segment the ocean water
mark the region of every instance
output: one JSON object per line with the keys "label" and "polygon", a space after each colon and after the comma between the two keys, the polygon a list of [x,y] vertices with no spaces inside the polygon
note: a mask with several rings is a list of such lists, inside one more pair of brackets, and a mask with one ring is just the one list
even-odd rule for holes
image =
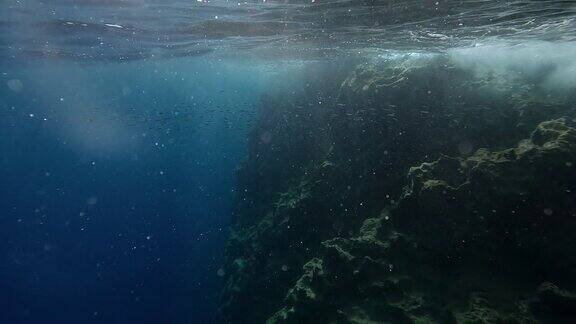
{"label": "ocean water", "polygon": [[[5,0],[0,3],[0,323],[257,323],[266,321],[295,323],[406,322],[404,318],[373,312],[344,300],[308,307],[295,319],[281,312],[291,308],[290,289],[312,257],[328,260],[317,246],[329,238],[353,237],[361,226],[355,221],[309,219],[295,224],[301,236],[271,229],[264,236],[258,228],[283,228],[298,215],[334,215],[354,213],[361,220],[395,207],[407,182],[392,180],[399,173],[405,180],[409,167],[436,160],[437,153],[467,157],[482,147],[501,151],[530,136],[537,123],[561,117],[573,118],[576,99],[576,2],[570,1],[301,1]],[[573,280],[563,279],[575,273],[573,262],[528,277],[525,291],[537,290],[539,283],[550,281],[566,289],[559,306],[569,323],[576,309]],[[482,107],[482,114],[459,118],[457,109],[427,124],[402,125],[408,118],[400,112],[364,112],[409,104],[425,115],[436,107]],[[513,131],[498,123],[510,115],[490,113],[505,106],[519,107],[518,96],[555,111],[517,123]],[[560,223],[572,229],[575,209],[573,195],[538,206],[547,215],[568,215]],[[331,190],[304,189],[315,171],[314,162],[326,168],[336,164],[341,176],[327,177]],[[370,176],[356,170],[390,171],[375,183],[343,180]],[[414,132],[411,127],[438,134],[438,147],[434,136],[403,141],[402,134]],[[436,242],[400,222],[397,228],[423,237],[421,245],[437,248]],[[457,87],[464,81],[476,80],[477,97]],[[387,159],[375,151],[396,156],[387,166],[365,162]],[[455,129],[463,136],[453,145],[444,133]],[[557,244],[574,247],[570,239],[549,243],[555,256]],[[554,226],[549,232],[529,232],[548,237],[560,235]],[[447,227],[440,226],[432,236],[449,236]],[[314,206],[300,207],[310,196],[318,198]],[[394,85],[415,80],[409,91]],[[500,319],[487,316],[478,323],[498,323]],[[328,106],[346,111],[332,118]],[[545,309],[557,307],[539,294]],[[357,194],[342,194],[340,189],[352,186]],[[556,184],[552,179],[538,184],[545,189]],[[331,316],[330,306],[347,318]],[[454,310],[456,323],[467,322]],[[573,171],[562,177],[576,182]],[[537,243],[534,249],[547,249],[549,245]],[[440,120],[457,120],[447,127]],[[321,201],[333,203],[334,209],[322,205]]]}
{"label": "ocean water", "polygon": [[151,322],[210,322],[214,309],[213,297],[234,187],[233,172],[244,154],[245,139],[265,76],[250,68],[231,67],[209,59],[190,62],[167,61],[155,62],[134,62],[123,65],[75,65],[65,62],[3,69],[3,85],[18,81],[16,90],[5,85],[2,90],[2,197],[0,205],[2,210],[2,322]]}

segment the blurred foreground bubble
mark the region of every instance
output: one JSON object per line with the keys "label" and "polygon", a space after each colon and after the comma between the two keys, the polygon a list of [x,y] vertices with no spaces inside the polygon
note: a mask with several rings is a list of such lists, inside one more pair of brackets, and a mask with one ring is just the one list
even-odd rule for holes
{"label": "blurred foreground bubble", "polygon": [[95,196],[93,196],[88,198],[86,203],[89,205],[96,205],[98,201],[98,198]]}
{"label": "blurred foreground bubble", "polygon": [[461,155],[468,155],[472,153],[473,149],[473,145],[471,142],[467,141],[463,141],[459,143],[458,148],[459,151]]}
{"label": "blurred foreground bubble", "polygon": [[18,79],[12,79],[8,81],[7,82],[6,84],[9,89],[15,92],[19,92],[23,89],[23,85],[24,86],[22,81]]}
{"label": "blurred foreground bubble", "polygon": [[262,143],[266,144],[270,143],[272,139],[272,135],[269,131],[265,131],[261,136],[261,138],[260,138]]}
{"label": "blurred foreground bubble", "polygon": [[122,94],[125,96],[127,96],[131,94],[132,92],[131,88],[129,87],[123,87],[122,90]]}

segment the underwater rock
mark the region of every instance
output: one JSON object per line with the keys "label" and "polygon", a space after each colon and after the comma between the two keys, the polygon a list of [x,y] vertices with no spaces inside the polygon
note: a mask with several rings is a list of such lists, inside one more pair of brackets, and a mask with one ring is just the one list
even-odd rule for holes
{"label": "underwater rock", "polygon": [[576,294],[559,288],[555,285],[549,282],[546,282],[541,285],[538,290],[538,296],[540,303],[550,311],[555,312],[562,314],[567,314],[571,315],[576,316]]}
{"label": "underwater rock", "polygon": [[573,122],[566,119],[558,119],[541,123],[532,134],[531,139],[522,141],[514,148],[493,152],[482,148],[469,158],[452,158],[444,156],[432,163],[426,163],[410,169],[408,177],[409,181],[394,217],[395,227],[404,233],[417,236],[423,246],[444,256],[467,261],[474,260],[498,267],[505,265],[509,271],[515,271],[514,267],[528,266],[534,274],[539,271],[559,273],[576,265],[576,258],[572,252],[576,244],[571,235],[576,229],[576,170],[573,164],[576,159],[576,130]]}
{"label": "underwater rock", "polygon": [[575,105],[569,102],[552,102],[537,93],[537,83],[495,89],[490,82],[456,67],[444,56],[421,58],[401,58],[394,62],[339,67],[339,76],[315,74],[300,92],[263,98],[259,121],[250,135],[249,156],[238,172],[237,200],[224,269],[225,284],[220,301],[222,322],[231,323],[403,323],[421,322],[438,323],[528,323],[541,321],[528,307],[537,299],[536,289],[542,281],[551,281],[570,288],[575,287],[576,243],[572,236],[576,228],[576,146],[574,122],[560,116],[574,116]]}
{"label": "underwater rock", "polygon": [[[532,134],[531,139],[522,141],[514,148],[493,152],[483,149],[468,158],[452,158],[444,156],[432,163],[425,163],[409,171],[409,185],[397,206],[391,210],[381,212],[378,218],[366,219],[355,237],[324,240],[320,258],[313,258],[304,268],[304,273],[285,297],[285,306],[269,319],[267,323],[297,323],[305,321],[395,323],[424,321],[434,323],[536,323],[540,321],[529,310],[525,289],[517,286],[522,283],[528,287],[542,277],[573,278],[576,261],[573,254],[576,242],[571,234],[576,230],[575,200],[576,174],[570,162],[576,160],[576,130],[572,121],[560,119],[541,123]],[[564,313],[574,308],[574,295],[546,284],[537,292],[541,303],[553,311]],[[555,209],[554,214],[539,208],[545,206]],[[552,238],[553,233],[564,233]]]}
{"label": "underwater rock", "polygon": [[[530,311],[529,302],[537,296],[528,292],[543,275],[566,282],[574,276],[574,240],[570,234],[575,230],[573,197],[576,175],[569,162],[576,160],[576,129],[570,120],[559,119],[540,123],[529,140],[523,140],[514,148],[493,152],[483,149],[468,158],[451,158],[444,155],[437,161],[412,168],[409,173],[409,183],[398,205],[381,211],[376,218],[366,218],[355,234],[347,238],[337,237],[323,241],[322,246],[303,267],[300,276],[286,292],[281,307],[267,319],[266,323],[292,323],[315,322],[338,323],[539,323],[542,319]],[[572,308],[574,299],[572,294],[549,285],[539,289],[538,298],[548,311],[565,313]],[[551,207],[555,213],[548,214],[534,205]],[[555,238],[550,235],[562,230],[566,235]],[[514,206],[515,213],[505,208]]]}

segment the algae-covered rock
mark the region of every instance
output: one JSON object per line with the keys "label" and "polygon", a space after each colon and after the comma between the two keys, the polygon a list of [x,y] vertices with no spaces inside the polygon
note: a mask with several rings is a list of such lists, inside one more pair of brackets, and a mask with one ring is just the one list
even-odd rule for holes
{"label": "algae-covered rock", "polygon": [[288,305],[277,312],[265,322],[270,324],[275,323],[299,323],[310,320],[318,315],[322,309],[322,304],[326,303],[326,298],[330,298],[330,296],[324,296],[325,291],[322,287],[322,283],[326,274],[324,270],[324,265],[321,259],[314,258],[304,265],[303,269],[303,273],[296,283],[288,292],[286,299]]}
{"label": "algae-covered rock", "polygon": [[576,293],[564,290],[549,282],[544,282],[539,288],[538,293],[538,297],[541,304],[549,311],[565,315],[569,315],[576,316]]}
{"label": "algae-covered rock", "polygon": [[[570,283],[576,262],[573,256],[574,238],[568,234],[575,230],[574,189],[576,176],[570,162],[576,159],[576,129],[568,119],[558,119],[539,124],[530,139],[521,141],[516,147],[494,152],[483,149],[466,158],[442,156],[439,160],[412,168],[409,173],[409,184],[397,205],[386,207],[374,217],[365,219],[352,236],[327,239],[303,267],[300,276],[292,281],[277,309],[269,314],[268,323],[538,323],[550,318],[530,310],[530,300],[539,300],[540,310],[563,313],[564,319],[574,304],[574,294],[546,284],[536,291],[537,282],[546,277]],[[555,212],[543,211],[536,206],[547,206]],[[559,237],[552,237],[550,233],[566,233]]]}
{"label": "algae-covered rock", "polygon": [[498,305],[494,305],[495,301],[491,301],[480,293],[476,292],[470,294],[465,307],[459,308],[458,307],[453,311],[455,323],[470,324],[498,323],[523,324],[539,323],[529,312],[528,309],[523,302],[512,306],[515,310],[515,314],[498,308]]}
{"label": "algae-covered rock", "polygon": [[299,83],[304,88],[263,98],[259,121],[250,135],[249,157],[238,172],[237,202],[223,271],[225,283],[221,298],[222,323],[550,323],[562,306],[568,293],[538,293],[537,287],[545,280],[573,290],[576,286],[576,239],[576,143],[574,123],[569,116],[574,116],[575,102],[549,100],[535,81],[495,87],[488,76],[479,77],[453,64],[446,56],[407,56],[383,62],[372,62],[345,68],[352,72],[326,83],[319,74]]}
{"label": "algae-covered rock", "polygon": [[572,163],[576,160],[576,129],[571,121],[564,119],[542,122],[532,134],[531,139],[522,141],[514,148],[493,152],[483,149],[468,158],[452,158],[444,156],[432,163],[426,163],[411,169],[408,176],[409,182],[394,218],[395,224],[404,232],[417,236],[422,245],[445,256],[486,263],[498,267],[510,263],[505,267],[529,266],[532,272],[565,270],[576,265],[576,258],[572,252],[576,246],[576,242],[570,234],[576,231],[576,171]]}

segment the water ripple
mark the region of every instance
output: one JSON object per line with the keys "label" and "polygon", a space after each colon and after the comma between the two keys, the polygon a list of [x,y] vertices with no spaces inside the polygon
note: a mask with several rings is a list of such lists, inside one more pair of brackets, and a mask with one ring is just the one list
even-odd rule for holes
{"label": "water ripple", "polygon": [[407,0],[267,0],[241,2],[220,0],[207,1],[113,0],[28,0],[5,0],[0,6],[0,60],[7,61],[16,59],[47,58],[100,61],[118,61],[150,58],[194,56],[216,51],[241,51],[265,55],[271,54],[305,56],[358,51],[365,49],[405,49],[436,51],[490,41],[522,42],[527,40],[574,41],[576,34],[576,1],[567,0],[559,1],[528,0],[516,1],[466,0],[462,1],[434,0],[411,1]]}

